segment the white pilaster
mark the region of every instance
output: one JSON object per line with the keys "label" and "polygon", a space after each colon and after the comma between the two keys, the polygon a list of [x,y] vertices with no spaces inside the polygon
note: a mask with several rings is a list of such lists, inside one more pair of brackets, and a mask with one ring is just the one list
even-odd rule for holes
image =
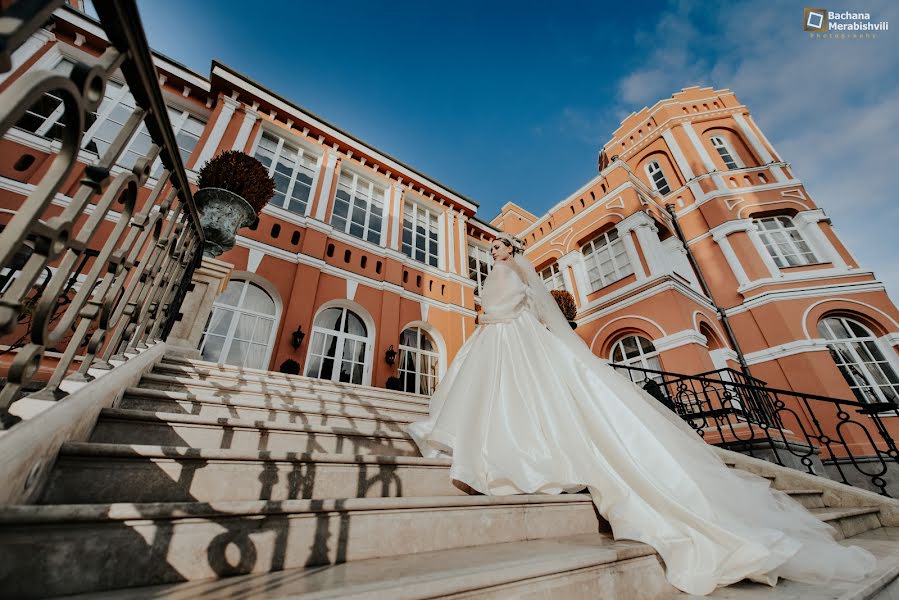
{"label": "white pilaster", "polygon": [[457,225],[458,237],[460,248],[460,255],[461,259],[460,268],[460,273],[465,276],[469,276],[468,261],[468,254],[469,250],[467,240],[467,217],[463,214],[461,212],[456,220]]}
{"label": "white pilaster", "polygon": [[628,246],[634,244],[629,232],[634,231],[639,242],[649,270],[646,276],[660,275],[668,271],[665,261],[661,244],[658,235],[658,230],[651,218],[645,212],[637,212],[624,219],[615,226],[623,242],[631,260],[636,259],[634,270],[640,280],[637,267],[641,265],[635,248],[632,255]]}
{"label": "white pilaster", "polygon": [[824,233],[820,226],[821,221],[828,220],[822,208],[817,210],[803,211],[798,213],[793,217],[793,221],[802,236],[811,246],[817,257],[831,262],[836,269],[847,270],[848,266],[845,261]]}
{"label": "white pilaster", "polygon": [[[447,216],[443,233],[448,250],[448,256],[447,263],[449,272],[454,273],[458,273],[457,262],[455,258],[455,241],[456,237],[455,212],[450,209],[447,212]],[[443,239],[440,244],[443,245]]]}
{"label": "white pilaster", "polygon": [[577,249],[563,256],[558,259],[558,263],[563,270],[567,271],[567,267],[571,267],[574,277],[578,293],[577,298],[579,306],[583,306],[587,304],[587,296],[590,291],[589,287],[589,283],[582,253]]}
{"label": "white pilaster", "polygon": [[324,161],[325,165],[325,171],[321,189],[316,200],[315,218],[321,221],[325,221],[327,206],[336,168],[338,163],[339,156],[333,151],[329,151]]}
{"label": "white pilaster", "polygon": [[249,107],[245,107],[245,112],[243,120],[232,147],[233,150],[244,152],[251,131],[257,120],[259,120],[259,113]]}
{"label": "white pilaster", "polygon": [[746,118],[747,123],[754,127],[758,132],[762,140],[771,148],[771,152],[775,161],[778,162],[783,162],[782,158],[767,138],[762,130],[755,124],[754,120],[751,115],[747,115]]}
{"label": "white pilaster", "polygon": [[743,267],[735,253],[727,237],[729,233],[741,230],[740,228],[725,227],[729,224],[725,223],[724,225],[717,227],[711,231],[713,240],[718,244],[728,264],[735,276],[740,287],[748,285],[750,281]]}
{"label": "white pilaster", "polygon": [[213,157],[221,141],[225,131],[236,109],[240,106],[239,102],[227,96],[222,96],[221,101],[223,104],[222,108],[204,145],[194,165],[194,170],[199,170],[207,161]]}
{"label": "white pilaster", "polygon": [[[734,114],[733,118],[739,129],[759,156],[763,164],[775,162],[774,158],[756,134],[754,129],[746,120],[742,114]],[[785,172],[778,166],[770,166],[770,170],[778,182],[784,182],[788,181]]]}
{"label": "white pilaster", "polygon": [[681,125],[694,147],[694,148],[700,157],[707,172],[711,172],[716,169],[715,165],[702,142],[691,123],[685,122],[680,124]]}
{"label": "white pilaster", "polygon": [[661,135],[671,151],[677,165],[684,177],[685,182],[694,178],[695,176],[686,158],[674,137],[672,130],[668,129]]}
{"label": "white pilaster", "polygon": [[439,236],[438,243],[438,269],[445,271],[447,270],[447,256],[446,248],[443,237],[445,235],[447,224],[446,211],[442,210],[438,215],[437,231]]}
{"label": "white pilaster", "polygon": [[392,234],[391,232],[390,247],[395,250],[400,251],[400,238],[402,225],[403,211],[403,188],[398,182],[393,182],[391,186],[391,204],[390,215]]}

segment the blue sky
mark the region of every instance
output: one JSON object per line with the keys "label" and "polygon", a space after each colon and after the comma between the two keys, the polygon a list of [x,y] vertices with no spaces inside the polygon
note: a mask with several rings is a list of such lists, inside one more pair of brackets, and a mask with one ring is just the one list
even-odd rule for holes
{"label": "blue sky", "polygon": [[604,2],[570,2],[554,5],[543,2],[366,2],[139,0],[148,40],[154,48],[206,76],[213,57],[481,204],[478,216],[489,222],[510,199],[539,215],[596,174],[596,155],[625,116],[691,85],[732,89],[820,206],[829,214],[837,232],[866,269],[873,269],[899,303],[899,206],[896,189],[899,130],[899,3],[888,0],[862,0],[827,6],[830,10],[868,12],[874,20],[890,20],[892,29],[871,40],[811,40],[800,30],[804,0],[741,2],[675,2],[636,0],[614,6]]}

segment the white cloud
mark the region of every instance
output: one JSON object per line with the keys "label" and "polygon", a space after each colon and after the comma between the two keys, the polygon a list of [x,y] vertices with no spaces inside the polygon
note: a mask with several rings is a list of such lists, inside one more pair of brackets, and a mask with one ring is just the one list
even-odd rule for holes
{"label": "white cloud", "polygon": [[[877,39],[811,39],[800,28],[803,4],[796,2],[758,2],[691,5],[682,2],[671,4],[648,29],[634,35],[638,45],[652,39],[654,45],[641,64],[617,83],[618,110],[627,114],[691,85],[709,85],[734,91],[784,159],[794,165],[794,172],[805,184],[814,201],[832,217],[836,231],[865,268],[871,268],[886,285],[893,299],[899,301],[899,238],[894,231],[899,222],[899,211],[896,207],[896,142],[899,130],[899,32],[880,32]],[[899,3],[867,0],[864,9],[878,20],[888,20],[899,27]],[[713,25],[701,31],[692,25],[698,19]]]}

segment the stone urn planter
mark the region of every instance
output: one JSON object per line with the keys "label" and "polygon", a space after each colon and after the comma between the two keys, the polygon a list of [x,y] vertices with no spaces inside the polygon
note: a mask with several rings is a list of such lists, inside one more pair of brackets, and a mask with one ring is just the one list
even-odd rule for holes
{"label": "stone urn planter", "polygon": [[577,308],[572,294],[565,290],[552,290],[551,294],[556,301],[561,311],[567,320],[572,329],[576,329],[577,324],[574,320],[577,312]]}
{"label": "stone urn planter", "polygon": [[215,257],[234,247],[236,239],[236,233],[238,229],[251,226],[258,221],[257,213],[251,205],[239,195],[222,188],[202,188],[193,195],[200,214],[200,223],[205,237],[204,256]]}
{"label": "stone urn planter", "polygon": [[260,162],[256,159],[238,151],[226,151],[207,162],[200,170],[198,183],[200,189],[193,194],[200,216],[200,223],[205,239],[204,256],[214,258],[234,247],[237,229],[253,226],[258,220],[258,213],[274,194],[274,181]]}

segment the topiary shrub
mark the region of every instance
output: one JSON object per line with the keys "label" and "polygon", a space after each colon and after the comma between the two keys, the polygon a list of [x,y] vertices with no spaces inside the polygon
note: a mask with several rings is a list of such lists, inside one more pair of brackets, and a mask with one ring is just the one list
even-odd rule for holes
{"label": "topiary shrub", "polygon": [[257,214],[266,205],[273,195],[275,187],[275,181],[268,174],[264,166],[255,158],[237,150],[229,150],[222,153],[205,163],[199,172],[198,184],[200,189],[207,188],[222,188],[240,196],[249,203]]}
{"label": "topiary shrub", "polygon": [[573,321],[577,313],[577,308],[572,294],[564,290],[551,290],[551,294],[554,298],[563,314],[568,321]]}

